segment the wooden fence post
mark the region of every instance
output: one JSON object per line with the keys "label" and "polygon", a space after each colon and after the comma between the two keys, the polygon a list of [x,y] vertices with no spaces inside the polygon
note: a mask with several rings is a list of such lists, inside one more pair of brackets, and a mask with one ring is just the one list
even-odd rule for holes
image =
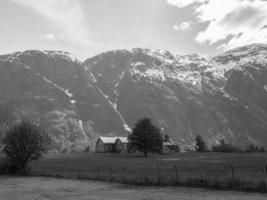
{"label": "wooden fence post", "polygon": [[234,181],[235,176],[234,172],[235,174],[234,168],[235,167],[231,165],[230,167],[231,169],[231,180],[232,188],[234,185]]}
{"label": "wooden fence post", "polygon": [[89,178],[94,179],[95,178],[94,175],[95,174],[94,171],[94,166],[92,166],[94,165],[90,166],[90,175],[91,177]]}
{"label": "wooden fence post", "polygon": [[207,183],[206,172],[204,165],[202,168],[202,179],[204,180],[202,180],[205,185]]}
{"label": "wooden fence post", "polygon": [[137,170],[139,171],[138,175],[139,173],[138,177],[139,175],[139,183],[142,184],[144,179],[143,175],[143,171],[141,167]]}
{"label": "wooden fence post", "polygon": [[122,182],[126,181],[125,180],[125,168],[123,166],[122,171]]}
{"label": "wooden fence post", "polygon": [[81,170],[79,165],[78,170],[78,179],[82,178],[81,177],[80,172]]}
{"label": "wooden fence post", "polygon": [[111,182],[112,178],[112,167],[109,167],[109,179]]}
{"label": "wooden fence post", "polygon": [[161,183],[160,182],[159,169],[160,171],[159,166],[156,167],[157,171],[157,184]]}
{"label": "wooden fence post", "polygon": [[90,178],[91,169],[90,171],[90,165],[88,165],[88,167],[85,172],[85,178],[91,179]]}
{"label": "wooden fence post", "polygon": [[177,166],[176,165],[174,166],[176,179],[177,184],[179,184],[179,179]]}

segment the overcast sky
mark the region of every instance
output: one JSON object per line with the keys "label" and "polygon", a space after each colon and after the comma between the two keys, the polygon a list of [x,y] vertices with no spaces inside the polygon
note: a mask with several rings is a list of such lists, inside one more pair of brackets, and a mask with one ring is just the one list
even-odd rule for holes
{"label": "overcast sky", "polygon": [[185,54],[190,53],[215,54],[227,49],[253,43],[267,43],[267,0],[0,0],[0,54],[29,49],[48,49],[69,51],[82,60],[101,52],[114,49],[129,49],[137,47],[168,50],[174,53]]}

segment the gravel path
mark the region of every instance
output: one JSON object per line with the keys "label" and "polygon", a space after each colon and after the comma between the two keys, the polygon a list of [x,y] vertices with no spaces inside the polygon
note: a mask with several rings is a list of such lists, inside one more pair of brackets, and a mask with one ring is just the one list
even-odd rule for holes
{"label": "gravel path", "polygon": [[38,177],[14,177],[0,176],[0,200],[75,200],[267,200],[267,195],[264,194],[236,192],[220,191],[200,189],[176,187],[142,187],[132,186],[110,183],[94,181],[80,180],[73,180]]}

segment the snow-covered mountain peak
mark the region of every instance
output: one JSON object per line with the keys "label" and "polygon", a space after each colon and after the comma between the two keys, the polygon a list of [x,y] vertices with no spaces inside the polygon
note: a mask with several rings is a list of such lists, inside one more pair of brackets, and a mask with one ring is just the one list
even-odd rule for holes
{"label": "snow-covered mountain peak", "polygon": [[70,53],[69,52],[61,51],[43,50],[44,51],[38,50],[28,50],[24,51],[21,51],[8,54],[0,56],[0,60],[8,61],[11,62],[20,61],[22,58],[27,57],[34,57],[46,55],[47,56],[54,59],[60,59],[65,60],[69,62],[72,62],[81,63],[79,60]]}
{"label": "snow-covered mountain peak", "polygon": [[225,52],[225,54],[231,54],[244,55],[248,55],[252,53],[261,54],[259,53],[266,52],[267,50],[267,44],[253,44],[245,46],[235,48]]}
{"label": "snow-covered mountain peak", "polygon": [[224,64],[231,63],[235,62],[241,65],[252,63],[265,64],[267,63],[267,45],[265,44],[253,44],[251,45],[240,47],[227,51],[224,53],[218,56],[216,56],[213,58],[216,62]]}
{"label": "snow-covered mountain peak", "polygon": [[265,133],[267,129],[267,66],[266,45],[257,44],[238,48],[210,58],[196,54],[184,55],[176,55],[167,51],[136,48],[131,50],[119,50],[109,51],[95,56],[80,64],[67,52],[55,51],[42,51],[36,50],[20,52],[0,56],[0,80],[1,102],[12,100],[17,111],[22,113],[27,110],[32,110],[36,113],[36,117],[43,117],[45,125],[49,130],[55,141],[54,148],[66,153],[76,149],[81,149],[86,145],[95,143],[95,139],[100,135],[106,135],[112,132],[117,135],[128,135],[137,120],[146,116],[151,118],[156,125],[164,129],[164,133],[168,134],[182,146],[193,144],[195,135],[199,134],[203,136],[209,145],[213,145],[219,138],[241,145],[245,145],[252,140],[259,145],[267,144],[267,138]]}
{"label": "snow-covered mountain peak", "polygon": [[56,51],[46,50],[42,52],[49,56],[54,58],[58,58],[67,60],[73,62],[79,62],[80,64],[80,61],[72,54],[68,52],[62,51]]}

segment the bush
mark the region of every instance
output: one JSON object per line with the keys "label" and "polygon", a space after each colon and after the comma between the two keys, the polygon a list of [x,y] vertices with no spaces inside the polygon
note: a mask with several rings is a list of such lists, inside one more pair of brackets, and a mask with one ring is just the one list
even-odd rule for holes
{"label": "bush", "polygon": [[11,163],[6,159],[2,159],[1,161],[0,159],[0,174],[10,174],[17,173],[18,169],[16,165]]}
{"label": "bush", "polygon": [[207,148],[205,143],[203,139],[200,135],[197,135],[195,139],[196,143],[195,146],[195,150],[198,152],[203,152],[207,151]]}
{"label": "bush", "polygon": [[82,151],[85,153],[91,152],[90,151],[90,146],[88,146]]}
{"label": "bush", "polygon": [[39,159],[45,151],[47,146],[51,140],[46,133],[39,127],[33,124],[28,121],[22,121],[22,122],[8,130],[3,139],[4,148],[3,152],[5,153],[7,158],[12,165],[16,165],[19,173],[24,174],[26,173],[29,165],[31,161]]}
{"label": "bush", "polygon": [[259,146],[251,144],[247,147],[246,152],[265,152],[265,150],[263,146]]}
{"label": "bush", "polygon": [[243,152],[241,148],[235,145],[227,143],[223,140],[222,141],[221,139],[220,144],[212,146],[212,151],[215,152],[219,152],[232,153],[237,152],[235,153],[242,152]]}

